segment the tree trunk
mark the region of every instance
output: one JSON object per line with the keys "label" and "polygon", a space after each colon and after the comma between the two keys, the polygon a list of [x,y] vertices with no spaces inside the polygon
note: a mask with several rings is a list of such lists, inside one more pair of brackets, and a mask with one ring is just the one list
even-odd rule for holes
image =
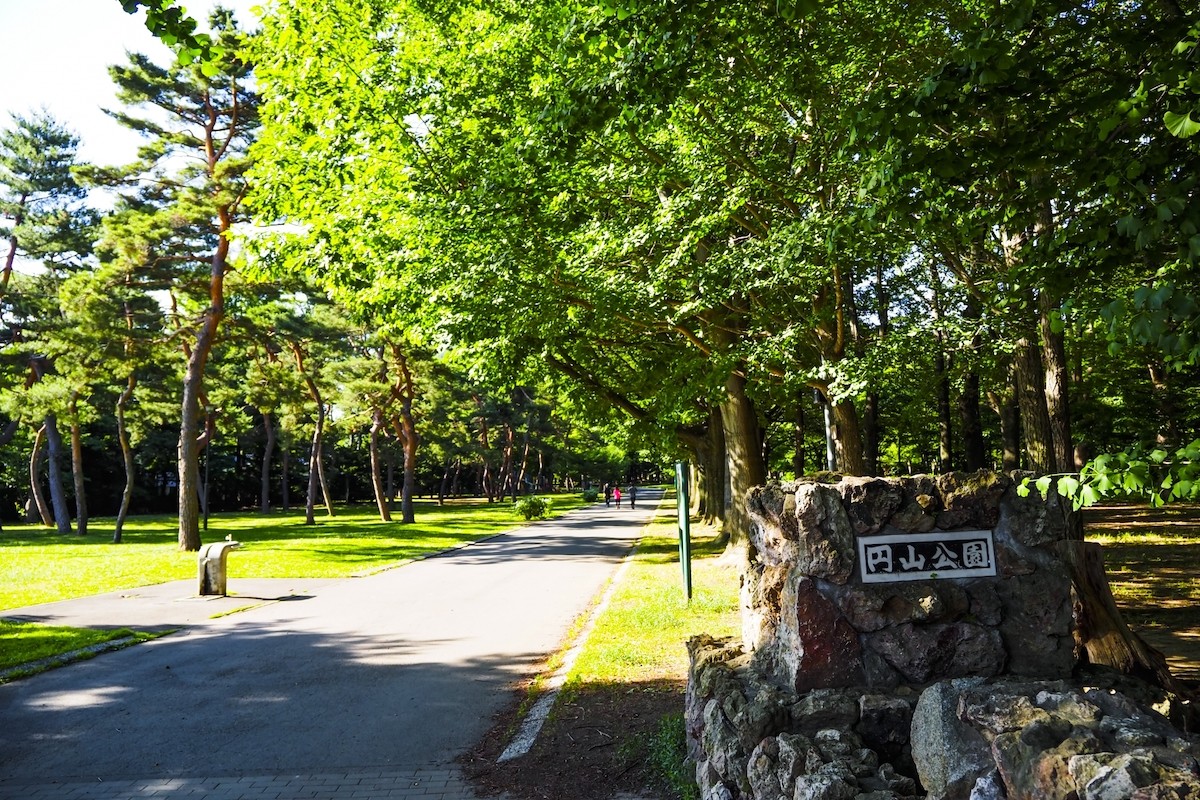
{"label": "tree trunk", "polygon": [[290,511],[290,448],[291,438],[285,429],[282,439],[283,438],[281,450],[281,507],[282,511],[286,512]]}
{"label": "tree trunk", "polygon": [[514,477],[513,470],[514,433],[511,424],[505,422],[501,465],[500,496],[510,495],[514,502],[516,498],[515,487],[512,482]]}
{"label": "tree trunk", "polygon": [[1132,675],[1176,693],[1187,694],[1186,689],[1172,676],[1162,653],[1151,647],[1127,627],[1114,600],[1104,568],[1100,545],[1091,542],[1066,541],[1059,544],[1059,553],[1070,569],[1078,603],[1078,628],[1076,634],[1090,663],[1113,668],[1123,673]]}
{"label": "tree trunk", "polygon": [[48,479],[55,525],[59,534],[66,535],[72,532],[70,514],[62,479],[61,469],[63,445],[57,426],[56,415],[48,414],[45,421],[48,462]]}
{"label": "tree trunk", "polygon": [[852,401],[842,401],[832,407],[833,427],[832,431],[836,454],[838,472],[845,475],[860,476],[865,474],[865,465],[863,457],[862,439],[860,431],[857,409]]}
{"label": "tree trunk", "polygon": [[958,399],[958,408],[961,424],[964,448],[964,460],[967,471],[974,472],[986,468],[986,445],[984,440],[982,422],[980,411],[980,391],[978,374],[972,371],[965,374],[963,389]]}
{"label": "tree trunk", "polygon": [[383,415],[381,409],[374,409],[372,416],[372,422],[369,437],[369,445],[371,478],[374,494],[381,520],[385,522],[391,522],[391,515],[390,506],[384,490],[379,445],[379,437],[380,431],[384,424]]}
{"label": "tree trunk", "polygon": [[808,393],[806,389],[801,389],[797,394],[795,400],[794,444],[792,464],[794,477],[798,479],[804,475],[806,470],[805,429],[805,405]]}
{"label": "tree trunk", "polygon": [[938,472],[947,473],[953,470],[951,405],[949,377],[947,373],[947,360],[945,350],[945,338],[940,324],[943,317],[941,305],[941,284],[939,271],[935,263],[930,263],[932,311],[935,323],[933,339],[934,357],[934,374],[936,389],[936,402],[938,425]]}
{"label": "tree trunk", "polygon": [[319,484],[319,464],[321,456],[321,442],[323,430],[324,414],[324,404],[317,403],[317,418],[310,447],[308,466],[308,478],[306,498],[306,525],[315,525],[315,507],[317,493],[320,489]]}
{"label": "tree trunk", "polygon": [[213,257],[210,275],[210,306],[206,310],[195,342],[188,353],[182,393],[180,435],[178,445],[178,499],[179,515],[178,546],[181,551],[198,551],[201,547],[199,496],[200,481],[199,470],[199,456],[207,438],[207,429],[202,440],[200,422],[202,411],[208,418],[208,410],[201,408],[204,374],[208,358],[215,343],[218,328],[224,316],[223,284],[229,243],[223,232],[228,230],[228,213],[224,211],[217,250]]}
{"label": "tree trunk", "polygon": [[724,397],[721,403],[721,408],[727,465],[731,496],[725,526],[729,536],[728,547],[736,549],[744,549],[748,543],[749,519],[744,501],[750,489],[766,483],[766,468],[761,455],[759,425],[758,417],[752,402],[745,392],[746,382],[744,377],[735,373],[727,377]]}
{"label": "tree trunk", "polygon": [[952,426],[950,388],[941,333],[935,337],[934,369],[936,384],[938,431],[938,464],[940,473],[947,473],[953,470],[952,447]]}
{"label": "tree trunk", "polygon": [[328,517],[334,517],[335,515],[331,492],[329,486],[324,468],[325,464],[325,460],[323,457],[323,433],[324,421],[327,417],[327,411],[323,408],[320,417],[321,421],[322,433],[321,439],[318,443],[318,454],[316,463],[322,497],[326,508]]}
{"label": "tree trunk", "polygon": [[317,492],[321,489],[321,474],[323,470],[321,466],[323,432],[325,417],[325,408],[321,398],[319,389],[313,379],[308,374],[303,372],[303,363],[298,357],[298,363],[316,409],[316,415],[308,462],[308,478],[306,498],[306,525],[315,525],[315,508]]}
{"label": "tree trunk", "polygon": [[402,521],[406,524],[412,524],[416,521],[413,497],[415,486],[415,474],[419,440],[412,411],[412,397],[407,394],[401,397],[400,413],[398,424],[403,454],[403,475],[401,497],[401,505]]}
{"label": "tree trunk", "polygon": [[[967,470],[972,472],[987,468],[987,447],[984,438],[980,406],[980,379],[976,369],[970,365],[964,375],[964,388],[959,396],[958,407],[962,428],[964,462]],[[982,338],[978,332],[978,323],[981,319],[982,313],[979,300],[973,295],[969,294],[966,300],[963,316],[970,323],[976,326],[976,332],[972,334],[971,345],[972,352],[978,352],[982,346]]]}
{"label": "tree trunk", "polygon": [[517,494],[526,494],[526,489],[529,451],[530,447],[530,432],[532,417],[532,413],[526,415],[527,416],[522,449],[522,456],[519,471],[516,476],[513,495],[514,503]]}
{"label": "tree trunk", "polygon": [[1008,472],[1020,469],[1020,416],[1014,389],[1010,386],[1004,391],[988,391],[989,403],[999,419],[1001,434],[1002,456],[1002,470]]}
{"label": "tree trunk", "polygon": [[395,457],[394,450],[389,447],[386,452],[386,495],[389,507],[390,509],[395,501],[396,494],[395,471]]}
{"label": "tree trunk", "polygon": [[265,436],[264,451],[260,479],[260,513],[267,515],[270,511],[270,487],[271,465],[276,444],[276,432],[273,414],[268,411],[262,413]]}
{"label": "tree trunk", "polygon": [[450,482],[453,468],[454,462],[447,460],[444,469],[442,480],[440,481],[437,499],[438,507],[443,506]]}
{"label": "tree trunk", "polygon": [[127,518],[133,494],[135,477],[135,463],[133,450],[130,443],[126,418],[126,412],[135,390],[137,379],[132,373],[128,378],[126,386],[116,404],[117,433],[119,445],[121,449],[125,476],[125,484],[114,530],[113,543],[121,543],[124,524]]}
{"label": "tree trunk", "polygon": [[486,418],[483,413],[483,401],[477,395],[474,399],[479,413],[477,418],[479,423],[479,444],[481,449],[480,458],[481,462],[480,485],[481,492],[486,495],[489,503],[494,501],[493,481],[491,476],[488,455],[490,449],[489,436],[489,429]]}
{"label": "tree trunk", "polygon": [[1053,472],[1055,468],[1053,437],[1045,397],[1044,375],[1040,352],[1029,336],[1022,336],[1017,340],[1013,357],[1013,372],[1028,469],[1039,474]]}
{"label": "tree trunk", "polygon": [[702,434],[678,433],[682,442],[693,455],[692,469],[693,475],[690,513],[701,519],[704,523],[718,526],[722,531],[722,540],[728,540],[724,531],[727,514],[724,499],[724,488],[726,483],[727,461],[725,450],[725,437],[720,406],[709,406],[709,422]]}
{"label": "tree trunk", "polygon": [[1056,331],[1053,324],[1052,315],[1059,305],[1044,288],[1038,295],[1039,322],[1042,345],[1042,357],[1045,368],[1044,385],[1049,424],[1051,434],[1053,471],[1063,473],[1074,471],[1074,445],[1072,437],[1068,394],[1069,366],[1066,354],[1064,333],[1061,327]]}
{"label": "tree trunk", "polygon": [[3,269],[0,272],[0,296],[6,295],[8,287],[15,264],[15,260],[19,247],[19,243],[16,231],[25,219],[24,211],[28,200],[28,193],[21,193],[15,205],[15,212],[12,217],[12,225],[8,239],[9,246]]}
{"label": "tree trunk", "polygon": [[871,391],[867,393],[864,411],[864,426],[863,437],[864,441],[866,474],[874,476],[881,474],[880,455],[879,393]]}
{"label": "tree trunk", "polygon": [[29,463],[31,498],[35,509],[45,527],[54,527],[54,520],[47,505],[41,488],[40,467],[44,456],[45,426],[44,423],[36,432]]}
{"label": "tree trunk", "polygon": [[83,536],[87,535],[88,529],[88,513],[84,470],[83,465],[82,436],[77,414],[77,393],[73,393],[70,403],[71,419],[70,431],[71,439],[71,457],[73,485],[75,494],[76,518],[76,535]]}

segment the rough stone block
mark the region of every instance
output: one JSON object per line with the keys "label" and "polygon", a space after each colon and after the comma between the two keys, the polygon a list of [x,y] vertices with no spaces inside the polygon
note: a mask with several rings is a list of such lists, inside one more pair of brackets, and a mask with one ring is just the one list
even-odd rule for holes
{"label": "rough stone block", "polygon": [[935,478],[925,475],[901,478],[899,481],[904,493],[901,507],[892,517],[890,524],[903,532],[929,532],[935,527],[938,513],[941,509],[941,502]]}
{"label": "rough stone block", "polygon": [[866,694],[859,697],[859,720],[853,729],[862,739],[865,745],[889,758],[897,758],[909,740],[909,734],[913,711],[913,704],[901,697],[881,694]]}
{"label": "rough stone block", "polygon": [[851,527],[855,534],[861,535],[878,533],[901,507],[905,499],[903,488],[897,482],[876,478],[846,477],[835,486],[841,494]]}
{"label": "rough stone block", "polygon": [[959,719],[957,713],[960,696],[965,691],[979,686],[984,682],[980,677],[938,682],[922,692],[914,709],[910,743],[912,755],[921,783],[930,796],[947,800],[966,800],[979,778],[995,769],[988,743],[979,732]]}
{"label": "rough stone block", "polygon": [[1005,664],[1006,654],[999,633],[993,629],[967,623],[920,625],[906,623],[863,636],[865,647],[877,653],[909,683],[922,684],[939,678],[977,676],[991,677],[1001,673]]}
{"label": "rough stone block", "polygon": [[793,795],[793,800],[854,800],[858,792],[856,787],[831,775],[802,775],[796,782]]}
{"label": "rough stone block", "polygon": [[791,565],[795,563],[798,555],[798,523],[796,515],[796,500],[794,488],[773,484],[754,488],[747,495],[746,506],[750,524],[749,538],[759,561],[767,565]]}
{"label": "rough stone block", "polygon": [[937,527],[944,530],[951,530],[959,528],[977,528],[990,529],[995,527],[1001,516],[1000,508],[1001,502],[1012,482],[1008,477],[1000,473],[982,471],[972,474],[950,473],[937,476],[937,484],[943,508],[937,517]]}
{"label": "rough stone block", "polygon": [[863,683],[864,678],[858,634],[833,603],[822,594],[814,581],[794,572],[789,578],[782,595],[781,620],[773,646],[785,670],[781,677],[789,687],[799,691],[821,687],[849,686]]}
{"label": "rough stone block", "polygon": [[857,700],[844,691],[835,689],[817,689],[804,693],[791,708],[792,727],[808,735],[815,735],[818,731],[830,728],[848,730],[857,724],[859,710]]}
{"label": "rough stone block", "polygon": [[757,800],[786,800],[779,781],[778,770],[779,747],[775,737],[766,737],[755,747],[749,758],[747,778]]}
{"label": "rough stone block", "polygon": [[849,520],[837,490],[829,486],[818,484],[799,484],[795,494],[796,517],[798,525],[795,570],[806,576],[823,579],[843,585],[853,573],[856,557],[854,540]]}

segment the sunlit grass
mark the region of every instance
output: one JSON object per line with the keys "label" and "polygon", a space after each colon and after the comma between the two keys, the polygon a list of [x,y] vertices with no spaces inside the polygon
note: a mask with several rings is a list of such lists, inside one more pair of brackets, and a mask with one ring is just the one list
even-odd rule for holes
{"label": "sunlit grass", "polygon": [[689,604],[685,597],[674,520],[660,519],[649,528],[628,571],[614,593],[609,606],[592,631],[567,680],[572,691],[590,684],[616,684],[681,683],[689,667],[685,641],[700,632],[723,637],[738,634],[738,566],[720,557],[724,549],[716,544],[709,529],[693,531],[693,597]]}
{"label": "sunlit grass", "polygon": [[[431,500],[416,503],[416,524],[381,523],[373,506],[336,508],[334,518],[318,513],[316,526],[305,525],[302,510],[286,514],[231,513],[214,515],[201,539],[207,543],[230,536],[244,545],[231,556],[230,573],[239,577],[274,578],[338,578],[426,555],[524,526],[509,503],[470,499],[449,501],[441,507]],[[176,518],[172,516],[135,517],[126,524],[122,544],[112,544],[113,519],[91,520],[87,537],[65,537],[40,526],[10,525],[0,532],[0,610],[182,579],[196,579],[197,554],[177,550]],[[554,495],[551,515],[558,515],[584,505],[579,495]]]}
{"label": "sunlit grass", "polygon": [[86,629],[39,625],[0,620],[0,670],[6,670],[64,653],[83,649],[98,644],[124,638],[146,639],[151,634],[136,634],[127,629]]}

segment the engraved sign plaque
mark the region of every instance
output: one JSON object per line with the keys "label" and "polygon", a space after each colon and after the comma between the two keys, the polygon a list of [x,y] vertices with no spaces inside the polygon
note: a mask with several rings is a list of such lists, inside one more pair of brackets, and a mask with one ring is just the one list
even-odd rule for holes
{"label": "engraved sign plaque", "polygon": [[876,583],[978,577],[992,577],[996,575],[995,551],[992,530],[964,531],[880,535],[858,538],[860,575],[863,583]]}

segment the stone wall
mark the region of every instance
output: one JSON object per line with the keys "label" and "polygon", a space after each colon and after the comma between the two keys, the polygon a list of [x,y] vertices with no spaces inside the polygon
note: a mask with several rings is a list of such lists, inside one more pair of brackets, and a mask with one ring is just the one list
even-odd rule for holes
{"label": "stone wall", "polygon": [[[1057,498],[1020,497],[1011,477],[982,474],[892,479],[846,479],[835,485],[804,482],[756,489],[747,500],[752,526],[748,567],[743,578],[743,642],[698,637],[689,643],[691,662],[685,712],[689,750],[704,800],[885,800],[926,796],[939,800],[1169,800],[1200,799],[1200,745],[1158,712],[1194,719],[1188,704],[1134,680],[1092,668],[1083,684],[1073,636],[1071,580],[1057,553],[1068,532]],[[988,575],[948,578],[936,559],[909,553],[926,571],[864,576],[863,559],[873,542],[893,542],[900,551],[926,534],[965,541],[975,532],[989,532],[991,551]]]}
{"label": "stone wall", "polygon": [[1200,740],[1173,726],[1161,712],[1185,714],[1182,704],[1142,684],[1107,673],[1093,674],[1090,682],[968,678],[941,681],[921,690],[902,686],[895,689],[829,688],[799,692],[778,687],[753,669],[750,656],[737,643],[700,636],[689,642],[691,669],[685,712],[689,749],[703,800],[896,800],[925,797],[931,800],[1193,800],[1200,797]]}
{"label": "stone wall", "polygon": [[[848,478],[835,485],[804,483],[758,487],[748,499],[751,551],[743,583],[744,644],[754,655],[756,669],[792,689],[847,686],[888,687],[923,684],[946,678],[1008,674],[1052,678],[1069,675],[1075,663],[1070,577],[1055,553],[1056,544],[1066,538],[1066,526],[1056,498],[1020,497],[1010,477],[982,473],[893,479]],[[860,539],[919,533],[992,530],[996,577],[864,584],[857,564]]]}

